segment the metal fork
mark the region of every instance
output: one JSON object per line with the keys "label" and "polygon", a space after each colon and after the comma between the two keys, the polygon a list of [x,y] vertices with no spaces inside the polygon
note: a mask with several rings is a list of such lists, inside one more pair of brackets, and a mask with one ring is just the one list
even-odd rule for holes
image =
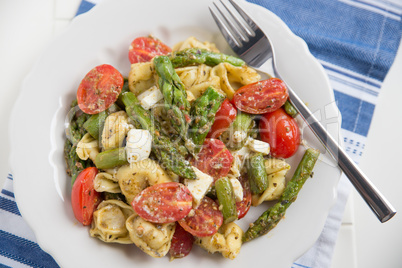
{"label": "metal fork", "polygon": [[[281,77],[276,67],[274,48],[268,37],[239,4],[232,0],[226,2],[219,0],[224,8],[220,8],[215,2],[209,8],[212,15],[221,32],[234,52],[249,65],[256,68],[260,67],[269,60],[272,60],[273,75],[281,79]],[[289,98],[303,119],[309,126],[312,131],[331,155],[338,163],[338,165],[348,178],[381,222],[386,222],[395,215],[396,211],[393,207],[347,154],[330,135],[323,126],[311,112],[291,88],[288,85]]]}

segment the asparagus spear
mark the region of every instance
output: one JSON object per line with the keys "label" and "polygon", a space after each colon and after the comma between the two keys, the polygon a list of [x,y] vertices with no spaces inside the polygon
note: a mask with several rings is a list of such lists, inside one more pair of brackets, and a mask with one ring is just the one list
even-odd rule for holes
{"label": "asparagus spear", "polygon": [[220,138],[225,144],[228,148],[233,150],[237,150],[243,147],[246,142],[249,135],[255,123],[252,115],[242,112],[238,112],[238,113],[235,119],[228,129],[221,134]]}
{"label": "asparagus spear", "polygon": [[175,71],[170,60],[167,56],[159,56],[154,58],[154,64],[156,72],[159,76],[158,83],[160,89],[164,97],[165,105],[173,127],[181,137],[186,138],[187,136],[187,132],[190,121],[189,113],[190,105],[187,99],[187,95],[184,86]]}
{"label": "asparagus spear", "polygon": [[70,106],[71,108],[68,113],[69,123],[66,132],[67,139],[66,139],[64,147],[64,158],[67,166],[66,171],[68,175],[72,178],[71,183],[73,184],[79,173],[84,169],[92,165],[90,160],[85,161],[80,159],[76,153],[76,146],[82,137],[85,133],[85,129],[82,127],[84,123],[89,117],[90,115],[84,113],[80,115],[77,115],[78,110],[77,107],[78,104],[76,99],[72,101]]}
{"label": "asparagus spear", "polygon": [[285,105],[284,103],[283,107],[286,113],[290,115],[291,117],[295,118],[298,114],[298,112],[295,107],[291,104],[289,100],[286,100]]}
{"label": "asparagus spear", "polygon": [[244,61],[236,57],[220,53],[211,52],[205,49],[195,48],[189,48],[176,52],[171,56],[171,60],[174,67],[183,67],[193,65],[205,64],[210,66],[214,66],[220,63],[225,62],[229,63],[235,66],[241,66],[245,64]]}
{"label": "asparagus spear", "polygon": [[80,141],[82,137],[85,133],[85,129],[82,127],[84,123],[90,116],[90,115],[83,113],[79,115],[77,115],[78,110],[79,112],[78,106],[77,99],[73,100],[70,106],[70,110],[68,113],[68,126],[66,129],[66,135],[73,145],[75,145]]}
{"label": "asparagus spear", "polygon": [[268,185],[268,177],[265,169],[264,160],[262,153],[258,153],[253,156],[250,159],[249,166],[248,164],[247,170],[248,178],[249,176],[250,189],[253,194],[258,194],[263,192],[267,189]]}
{"label": "asparagus spear", "polygon": [[222,177],[215,181],[215,186],[216,192],[220,206],[221,207],[219,207],[223,215],[224,221],[225,225],[226,224],[233,221],[237,219],[238,216],[237,211],[236,203],[234,193],[233,187],[228,177]]}
{"label": "asparagus spear", "polygon": [[95,166],[99,169],[105,169],[114,168],[114,167],[123,165],[128,163],[127,160],[126,151],[124,147],[120,147],[102,152],[97,155],[94,162]]}
{"label": "asparagus spear", "polygon": [[288,183],[283,193],[277,203],[262,214],[249,228],[245,233],[243,237],[243,241],[246,242],[263,235],[267,233],[275,227],[284,216],[287,208],[295,201],[300,190],[304,184],[308,177],[312,176],[314,166],[317,160],[319,155],[319,151],[315,149],[310,148],[307,149],[294,174],[292,178]]}
{"label": "asparagus spear", "polygon": [[160,127],[156,124],[152,114],[143,108],[134,94],[130,92],[125,92],[119,97],[126,107],[126,112],[128,116],[139,123],[143,129],[150,131],[153,141],[152,150],[158,159],[166,169],[170,170],[183,178],[194,179],[196,178],[195,173],[190,164],[178,150],[175,145],[171,142],[169,138],[161,134]]}
{"label": "asparagus spear", "polygon": [[109,114],[119,111],[120,109],[116,104],[112,104],[108,109],[104,111],[97,114],[95,114],[89,117],[87,121],[83,124],[83,128],[94,138],[98,140],[100,140],[104,124],[106,119]]}
{"label": "asparagus spear", "polygon": [[191,117],[193,120],[190,126],[189,138],[195,146],[194,147],[194,152],[197,153],[199,152],[204,141],[215,119],[215,115],[224,100],[224,96],[219,93],[214,89],[212,87],[208,87],[204,94],[197,99],[194,103],[192,108],[190,112]]}
{"label": "asparagus spear", "polygon": [[76,145],[73,145],[69,139],[66,139],[64,147],[64,158],[67,166],[66,170],[67,174],[71,177],[71,185],[73,185],[79,173],[84,169],[92,165],[90,160],[81,160],[76,153]]}

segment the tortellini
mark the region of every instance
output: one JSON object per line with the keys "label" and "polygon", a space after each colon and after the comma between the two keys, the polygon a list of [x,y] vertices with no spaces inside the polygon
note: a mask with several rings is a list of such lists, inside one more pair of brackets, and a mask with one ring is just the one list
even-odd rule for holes
{"label": "tortellini", "polygon": [[118,179],[112,175],[106,172],[100,172],[95,176],[94,183],[94,189],[98,192],[100,192],[121,193],[121,190],[119,186]]}
{"label": "tortellini", "polygon": [[177,68],[176,71],[184,85],[186,90],[190,96],[189,101],[194,100],[201,96],[206,90],[210,86],[216,89],[220,90],[221,86],[221,78],[215,75],[211,74],[212,67],[203,64],[196,66],[192,66],[180,68]]}
{"label": "tortellini", "polygon": [[99,152],[98,143],[98,141],[92,137],[89,133],[86,133],[78,143],[77,145],[76,152],[79,158],[83,160],[87,160],[88,158],[94,161],[96,157]]}
{"label": "tortellini", "polygon": [[156,84],[155,73],[154,64],[153,66],[153,61],[149,61],[151,62],[138,63],[132,64],[131,67],[128,78],[128,82],[129,88],[132,93],[137,96],[143,92],[150,88]]}
{"label": "tortellini", "polygon": [[265,168],[268,175],[268,188],[260,195],[252,195],[252,205],[257,206],[265,201],[270,201],[274,200],[279,199],[284,190],[286,185],[286,181],[285,177],[291,166],[283,160],[274,158],[271,158],[265,161]]}
{"label": "tortellini", "polygon": [[122,146],[124,140],[129,130],[133,128],[133,126],[130,122],[128,115],[123,111],[119,111],[109,115],[106,119],[105,122],[102,134],[102,147],[106,150],[117,148]]}
{"label": "tortellini", "polygon": [[177,68],[176,71],[185,86],[187,92],[190,92],[192,97],[197,98],[201,96],[209,86],[211,86],[225,94],[230,99],[232,99],[235,91],[241,86],[259,81],[261,78],[257,71],[245,65],[241,67],[237,67],[227,63],[221,63],[216,66],[212,67],[203,64],[196,66],[182,67],[184,68]]}
{"label": "tortellini", "polygon": [[132,163],[129,165],[122,166],[117,172],[116,177],[118,179],[120,188],[128,203],[131,203],[137,194],[147,187],[156,184],[160,183],[171,182],[172,180],[166,172],[162,168],[158,163],[150,159],[147,159]]}
{"label": "tortellini", "polygon": [[131,240],[143,251],[149,255],[157,258],[165,256],[168,252],[170,248],[171,242],[175,229],[176,223],[172,223],[158,224],[149,222],[143,219],[137,215],[133,215],[127,219],[126,226],[129,232]]}
{"label": "tortellini", "polygon": [[242,242],[243,231],[238,225],[233,222],[226,224],[222,225],[218,233],[215,233],[214,235],[206,237],[195,237],[195,243],[206,250],[210,253],[220,252],[224,256],[222,257],[228,258],[233,260],[239,253],[241,248]]}
{"label": "tortellini", "polygon": [[179,51],[184,49],[193,48],[198,48],[205,49],[209,50],[213,52],[219,52],[219,51],[214,43],[211,43],[207,41],[206,42],[202,42],[198,40],[194,37],[190,37],[188,38],[182,42],[177,43],[174,47],[173,45],[172,51]]}
{"label": "tortellini", "polygon": [[111,242],[123,244],[132,244],[133,242],[130,238],[129,232],[126,227],[126,221],[131,215],[135,215],[135,213],[131,206],[121,201],[115,200],[108,200],[106,201],[102,201],[93,215],[93,219],[90,231],[90,235],[93,237],[96,237],[105,242]]}
{"label": "tortellini", "polygon": [[251,68],[246,65],[244,65],[241,67],[234,66],[228,63],[221,63],[212,68],[211,75],[220,77],[220,87],[223,92],[227,95],[228,99],[232,99],[235,92],[239,87],[245,85],[259,81],[261,77],[258,72]]}

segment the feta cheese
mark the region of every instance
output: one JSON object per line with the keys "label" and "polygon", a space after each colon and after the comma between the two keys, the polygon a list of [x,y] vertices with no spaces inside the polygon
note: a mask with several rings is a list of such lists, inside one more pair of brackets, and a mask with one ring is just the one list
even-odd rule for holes
{"label": "feta cheese", "polygon": [[231,138],[232,142],[237,143],[239,143],[243,141],[247,136],[247,132],[243,131],[235,131],[232,136]]}
{"label": "feta cheese", "polygon": [[195,167],[193,167],[193,169],[196,175],[197,179],[194,180],[190,179],[186,179],[185,178],[184,183],[191,193],[193,197],[193,206],[194,208],[198,207],[198,206],[210,188],[210,187],[213,182],[213,177],[209,176],[209,175],[204,173]]}
{"label": "feta cheese", "polygon": [[232,175],[235,177],[239,177],[241,174],[241,170],[243,167],[246,160],[249,156],[250,154],[250,150],[247,146],[243,146],[240,150],[235,151],[231,151],[231,153],[233,157],[233,162],[230,170]]}
{"label": "feta cheese", "polygon": [[236,202],[239,202],[243,200],[243,189],[241,184],[239,180],[235,178],[231,178],[229,179],[232,185],[235,197]]}
{"label": "feta cheese", "polygon": [[127,160],[130,164],[136,162],[143,160],[148,158],[151,152],[152,140],[152,136],[148,130],[136,129],[132,129],[127,133],[126,145],[125,149],[126,149]]}
{"label": "feta cheese", "polygon": [[251,138],[249,138],[246,144],[251,150],[255,152],[265,154],[263,155],[268,155],[270,152],[270,147],[269,143],[268,143],[258,140]]}
{"label": "feta cheese", "polygon": [[163,99],[163,95],[159,89],[158,87],[154,86],[149,89],[145,91],[139,95],[137,97],[140,102],[141,106],[145,109],[148,110],[154,107],[156,103]]}

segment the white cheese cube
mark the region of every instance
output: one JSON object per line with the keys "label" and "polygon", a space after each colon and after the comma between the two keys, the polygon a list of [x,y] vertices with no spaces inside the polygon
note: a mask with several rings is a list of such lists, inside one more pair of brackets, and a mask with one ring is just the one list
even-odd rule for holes
{"label": "white cheese cube", "polygon": [[247,136],[247,132],[243,131],[235,131],[232,136],[231,138],[232,142],[237,143],[239,143],[243,141]]}
{"label": "white cheese cube", "polygon": [[136,129],[132,129],[127,133],[126,145],[125,150],[126,148],[127,162],[132,163],[137,162],[148,158],[151,152],[152,140],[152,136],[148,130]]}
{"label": "white cheese cube", "polygon": [[241,184],[239,180],[235,178],[231,178],[229,179],[232,185],[235,197],[236,202],[239,202],[243,200],[243,189]]}
{"label": "white cheese cube", "polygon": [[163,99],[163,95],[161,92],[158,87],[154,86],[149,89],[145,91],[139,95],[137,97],[141,105],[144,109],[148,110],[154,107],[156,103]]}
{"label": "white cheese cube", "polygon": [[246,160],[249,156],[250,154],[250,150],[247,146],[243,146],[240,150],[235,151],[231,151],[232,157],[233,155],[233,160],[232,165],[230,170],[232,175],[235,177],[239,177],[241,174],[240,175],[241,170],[243,167]]}
{"label": "white cheese cube", "polygon": [[270,152],[270,147],[269,143],[268,143],[258,140],[251,138],[249,138],[246,145],[247,146],[253,151],[259,153],[263,153],[261,154],[268,155]]}
{"label": "white cheese cube", "polygon": [[194,208],[198,207],[198,206],[210,188],[210,187],[213,182],[213,177],[209,176],[209,175],[202,172],[198,169],[196,167],[192,167],[197,177],[195,180],[187,179],[184,180],[184,183],[191,193],[193,197],[193,206]]}

